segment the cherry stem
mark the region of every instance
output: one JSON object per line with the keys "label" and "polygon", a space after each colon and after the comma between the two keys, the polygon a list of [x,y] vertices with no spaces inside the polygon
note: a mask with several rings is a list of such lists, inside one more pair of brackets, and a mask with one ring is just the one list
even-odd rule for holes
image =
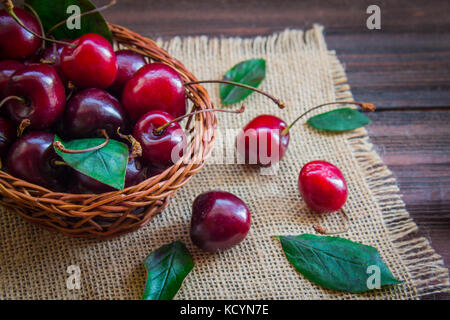
{"label": "cherry stem", "polygon": [[[46,33],[45,32],[42,22],[39,16],[32,6],[27,3],[22,4],[29,10],[30,10],[37,20],[39,24],[41,31],[42,34]],[[45,47],[45,41],[43,41],[41,47],[41,49],[44,49]]]}
{"label": "cherry stem", "polygon": [[328,103],[322,104],[314,107],[306,111],[302,114],[296,119],[286,128],[282,131],[281,136],[285,136],[289,131],[296,123],[299,120],[307,114],[317,109],[330,105],[348,105],[348,104],[360,106],[363,110],[368,111],[372,111],[376,110],[374,105],[370,103],[356,102],[330,102]]}
{"label": "cherry stem", "polygon": [[219,109],[208,109],[198,110],[185,115],[181,116],[170,121],[154,130],[155,134],[161,134],[162,131],[172,124],[172,123],[177,122],[187,117],[188,117],[201,113],[210,112],[214,112],[235,113],[242,113],[245,111],[245,107],[243,104],[240,109],[235,110]]}
{"label": "cherry stem", "polygon": [[109,142],[109,137],[104,129],[100,130],[100,132],[104,135],[106,140],[101,144],[100,145],[85,149],[79,150],[74,150],[65,148],[63,144],[59,141],[55,141],[53,142],[53,146],[61,152],[66,153],[73,154],[77,154],[90,152],[98,150],[106,146]]}
{"label": "cherry stem", "polygon": [[200,81],[186,82],[185,85],[199,84],[204,83],[220,83],[232,85],[240,87],[254,91],[259,93],[267,97],[273,101],[281,109],[285,108],[285,104],[279,99],[276,98],[270,94],[257,88],[247,85],[231,81],[225,80],[202,80]]}
{"label": "cherry stem", "polygon": [[23,120],[22,120],[17,129],[17,137],[21,137],[26,128],[31,124],[31,121],[29,119],[25,119]]}
{"label": "cherry stem", "polygon": [[349,224],[349,219],[347,215],[343,209],[342,212],[345,222],[346,222],[345,227],[343,230],[337,231],[328,232],[324,227],[319,224],[313,225],[314,230],[319,233],[321,234],[330,235],[336,235],[346,233],[350,229]]}
{"label": "cherry stem", "polygon": [[127,140],[131,145],[131,149],[132,147],[130,158],[134,158],[142,156],[142,147],[140,143],[130,134],[131,135],[125,135],[121,133],[120,132],[120,127],[118,127],[117,132],[120,138]]}
{"label": "cherry stem", "polygon": [[52,32],[58,28],[66,23],[69,19],[73,19],[77,18],[94,13],[99,12],[108,8],[115,5],[117,2],[116,0],[112,0],[111,2],[99,8],[95,8],[95,9],[84,12],[74,16],[72,16],[62,21],[61,21],[52,27],[47,31],[47,35],[51,34]]}
{"label": "cherry stem", "polygon": [[47,41],[64,45],[74,48],[76,47],[76,45],[68,42],[52,39],[47,38],[38,34],[34,32],[24,25],[22,21],[18,18],[14,11],[14,6],[11,0],[1,0],[6,11],[19,25],[27,31],[29,32],[36,37],[44,41]]}
{"label": "cherry stem", "polygon": [[5,98],[0,102],[0,107],[1,107],[9,101],[12,100],[17,100],[23,103],[26,103],[26,100],[23,98],[16,96],[9,96]]}

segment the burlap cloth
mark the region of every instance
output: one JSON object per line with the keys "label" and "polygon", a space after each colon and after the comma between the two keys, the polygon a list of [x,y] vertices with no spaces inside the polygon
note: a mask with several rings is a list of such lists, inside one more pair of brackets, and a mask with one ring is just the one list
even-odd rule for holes
{"label": "burlap cloth", "polygon": [[[406,211],[394,178],[373,149],[365,128],[344,134],[322,134],[300,123],[292,130],[289,149],[282,162],[277,175],[261,175],[259,170],[243,165],[215,164],[217,158],[212,159],[189,183],[178,191],[167,210],[139,231],[112,240],[102,241],[73,239],[57,233],[44,230],[26,222],[13,213],[2,210],[0,220],[0,299],[141,299],[146,278],[143,261],[151,251],[174,240],[182,240],[194,256],[196,266],[186,279],[176,299],[414,299],[423,295],[448,290],[448,273],[440,256],[435,253],[426,239],[416,236],[417,227]],[[200,79],[218,79],[234,64],[249,58],[264,58],[267,62],[267,75],[261,87],[284,100],[288,108],[280,111],[269,99],[254,93],[245,102],[248,110],[242,115],[219,114],[219,132],[231,128],[239,129],[256,115],[267,113],[275,114],[289,122],[309,107],[329,101],[352,99],[345,73],[334,52],[327,49],[320,25],[306,32],[289,30],[267,37],[259,37],[248,40],[238,38],[220,39],[202,37],[186,38],[175,38],[167,42],[159,41],[172,55],[180,60]],[[296,272],[283,255],[279,242],[270,236],[313,233],[312,224],[320,222],[329,230],[343,229],[342,219],[335,214],[323,217],[311,213],[304,205],[297,188],[297,179],[301,166],[314,159],[322,159],[336,164],[346,177],[349,188],[349,196],[345,209],[350,218],[350,230],[341,236],[378,248],[385,262],[396,277],[405,281],[404,284],[362,294],[352,294],[323,289],[312,283]],[[197,195],[212,189],[221,189],[234,193],[245,201],[252,214],[252,226],[248,236],[242,244],[230,250],[215,254],[207,254],[193,246],[189,238],[189,226],[192,202]],[[78,265],[81,270],[81,290],[69,290],[66,286],[69,265]],[[215,145],[215,156],[221,155],[225,143],[233,144],[233,135],[221,135]],[[218,85],[208,85],[212,100],[219,104]]]}

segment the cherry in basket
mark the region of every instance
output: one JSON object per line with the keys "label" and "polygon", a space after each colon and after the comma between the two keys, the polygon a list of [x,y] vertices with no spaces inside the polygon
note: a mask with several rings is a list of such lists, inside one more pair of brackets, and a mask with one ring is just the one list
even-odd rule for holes
{"label": "cherry in basket", "polygon": [[6,87],[5,94],[6,95],[1,104],[5,104],[5,107],[10,118],[19,124],[25,120],[30,122],[29,127],[33,129],[42,129],[50,127],[62,115],[66,101],[65,89],[54,68],[44,64],[31,64],[20,69],[11,75]]}
{"label": "cherry in basket", "polygon": [[18,60],[27,58],[36,53],[42,42],[42,40],[26,30],[19,24],[18,24],[11,14],[21,21],[22,24],[37,34],[42,34],[38,20],[30,13],[20,8],[11,9],[10,13],[6,10],[0,10],[0,59],[9,59]]}
{"label": "cherry in basket", "polygon": [[51,133],[40,131],[34,131],[24,135],[16,140],[9,150],[6,163],[7,169],[13,176],[38,185],[54,190],[58,190],[62,188],[64,184],[68,179],[70,170],[66,166],[57,164],[61,159],[56,153],[53,147],[53,143],[55,135]]}
{"label": "cherry in basket", "polygon": [[178,73],[168,65],[161,63],[152,63],[144,66],[137,71],[125,85],[122,96],[122,103],[133,121],[136,121],[145,114],[151,111],[158,110],[164,111],[174,117],[183,116],[186,112],[186,104],[185,87],[182,79]]}

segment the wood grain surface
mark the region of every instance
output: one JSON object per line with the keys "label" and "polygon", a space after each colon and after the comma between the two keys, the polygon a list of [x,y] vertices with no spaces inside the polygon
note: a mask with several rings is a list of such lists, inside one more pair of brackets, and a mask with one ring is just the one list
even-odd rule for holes
{"label": "wood grain surface", "polygon": [[[450,106],[450,1],[417,1],[413,0],[391,1],[315,1],[225,0],[221,1],[207,0],[173,1],[119,0],[116,6],[103,13],[110,22],[123,25],[148,37],[164,37],[196,35],[251,37],[257,35],[265,35],[288,28],[309,28],[315,23],[325,25],[327,46],[336,51],[344,65],[356,100],[374,102],[379,110],[370,115],[372,122],[368,127],[371,138],[381,156],[397,178],[407,208],[419,226],[420,233],[431,241],[436,251],[444,257],[446,265],[450,266]],[[366,26],[366,9],[371,4],[377,4],[381,9],[381,30],[368,30]],[[426,297],[430,299],[450,299],[450,294],[442,294]],[[94,1],[99,6],[103,1]]]}

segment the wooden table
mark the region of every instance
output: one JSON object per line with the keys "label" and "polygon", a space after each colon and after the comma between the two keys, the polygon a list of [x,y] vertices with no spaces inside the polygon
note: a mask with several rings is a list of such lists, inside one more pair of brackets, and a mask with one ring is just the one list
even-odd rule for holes
{"label": "wooden table", "polygon": [[[356,100],[372,102],[378,107],[377,112],[370,115],[372,122],[368,127],[371,139],[378,151],[397,179],[409,212],[419,226],[420,234],[430,240],[437,252],[443,256],[448,268],[450,264],[450,107],[450,1],[418,1],[414,0],[392,1],[353,1],[221,0],[180,0],[149,1],[141,0],[119,0],[117,5],[103,12],[108,21],[125,26],[148,37],[166,37],[206,34],[212,36],[244,36],[264,35],[287,28],[309,29],[314,22],[324,25],[328,47],[337,51],[339,58],[345,65],[349,81]],[[377,4],[381,9],[381,30],[368,30],[366,26],[366,9],[371,4]],[[449,293],[427,297],[433,299],[450,299]],[[99,5],[106,1],[93,1]]]}

